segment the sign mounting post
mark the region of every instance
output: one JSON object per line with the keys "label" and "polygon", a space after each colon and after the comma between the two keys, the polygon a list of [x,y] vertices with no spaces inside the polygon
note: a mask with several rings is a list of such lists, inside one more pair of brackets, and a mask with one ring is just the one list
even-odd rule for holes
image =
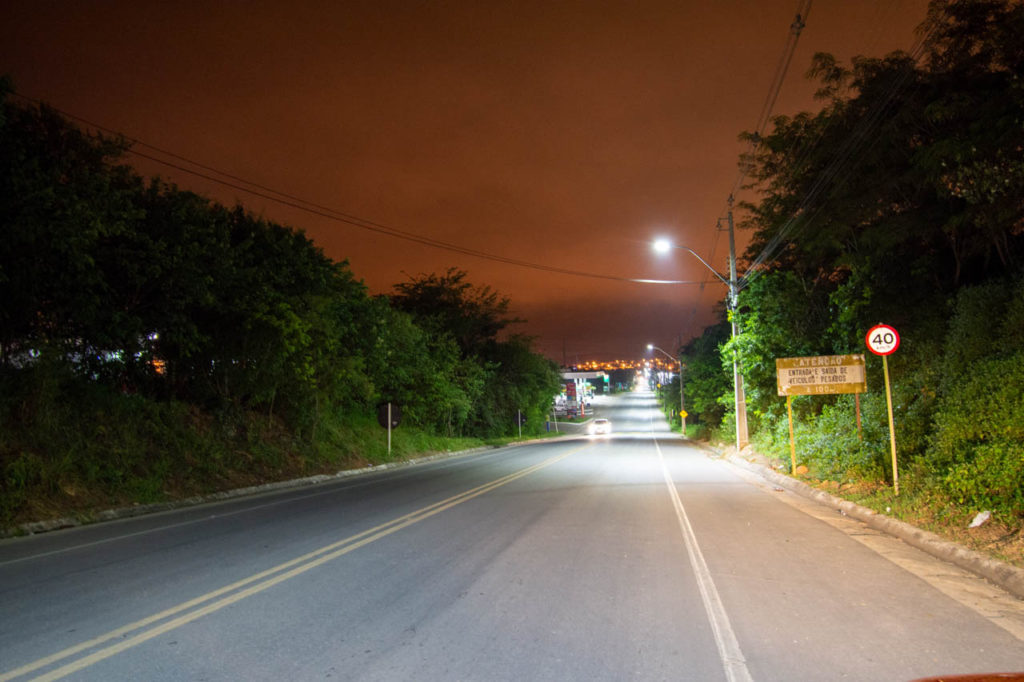
{"label": "sign mounting post", "polygon": [[778,395],[786,397],[789,422],[791,461],[791,473],[796,476],[797,465],[796,461],[792,411],[792,396],[853,393],[858,395],[866,390],[866,374],[864,356],[860,354],[788,358],[776,358]]}
{"label": "sign mounting post", "polygon": [[893,475],[894,495],[899,496],[899,486],[893,412],[890,381],[887,361],[887,357],[895,352],[900,344],[900,338],[898,332],[890,326],[880,323],[869,330],[866,335],[866,345],[871,352],[882,357],[887,402]]}

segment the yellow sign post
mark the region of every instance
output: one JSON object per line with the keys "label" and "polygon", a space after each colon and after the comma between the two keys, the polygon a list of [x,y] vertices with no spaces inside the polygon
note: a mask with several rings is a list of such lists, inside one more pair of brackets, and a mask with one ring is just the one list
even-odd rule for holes
{"label": "yellow sign post", "polygon": [[894,493],[897,497],[899,493],[899,486],[893,411],[887,357],[896,351],[900,344],[900,338],[898,332],[890,326],[883,324],[878,324],[870,329],[866,335],[866,344],[871,352],[882,357],[887,402],[894,489]]}
{"label": "yellow sign post", "polygon": [[791,472],[796,475],[795,439],[794,434],[791,401],[793,395],[815,395],[853,393],[858,394],[866,391],[866,373],[864,356],[860,354],[822,356],[776,359],[778,394],[787,398],[791,452]]}
{"label": "yellow sign post", "polygon": [[796,475],[795,438],[794,433],[792,411],[791,403],[792,399],[792,395],[787,395],[786,398],[790,441],[791,459],[791,474]]}

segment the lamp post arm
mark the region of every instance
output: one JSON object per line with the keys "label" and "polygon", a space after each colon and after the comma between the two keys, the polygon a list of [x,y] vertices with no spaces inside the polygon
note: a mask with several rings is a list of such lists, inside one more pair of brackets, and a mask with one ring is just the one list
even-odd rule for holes
{"label": "lamp post arm", "polygon": [[716,278],[731,289],[732,285],[731,281],[722,275],[709,264],[698,254],[688,247],[676,245],[675,247],[689,252],[695,257],[711,272],[716,276]]}
{"label": "lamp post arm", "polygon": [[[729,277],[727,278],[716,270],[696,252],[688,247],[673,244],[665,239],[659,239],[654,245],[656,250],[663,253],[672,248],[678,248],[689,252],[714,274],[717,279],[728,287],[728,308],[734,313],[738,304],[739,283],[737,278],[733,212],[733,196],[730,194],[728,201],[729,261]],[[734,390],[736,430],[736,445],[738,453],[749,443],[747,425],[746,404],[743,386],[743,378],[740,372],[737,354],[734,349],[733,356]],[[738,333],[736,317],[732,314],[732,338],[736,338]],[[680,359],[680,386],[682,389],[682,364]]]}
{"label": "lamp post arm", "polygon": [[667,357],[678,363],[679,370],[680,404],[680,419],[682,432],[685,438],[686,430],[685,404],[684,391],[684,386],[683,371],[684,365],[682,361],[682,357],[677,358],[672,356],[664,350],[652,344],[648,344],[649,349],[659,351]]}
{"label": "lamp post arm", "polygon": [[656,345],[649,344],[649,348],[653,350],[657,350],[673,361],[678,363],[678,359],[659,347],[655,346]]}

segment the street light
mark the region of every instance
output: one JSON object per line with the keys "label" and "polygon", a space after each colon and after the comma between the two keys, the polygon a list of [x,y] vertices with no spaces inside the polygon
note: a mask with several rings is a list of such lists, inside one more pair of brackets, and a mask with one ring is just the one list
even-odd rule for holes
{"label": "street light", "polygon": [[671,355],[659,347],[652,344],[647,344],[647,350],[657,350],[669,358],[677,361],[679,366],[680,398],[680,408],[681,428],[684,438],[686,433],[686,417],[684,397],[683,376],[683,366],[682,357],[676,358]]}
{"label": "street light", "polygon": [[[731,335],[734,340],[737,335],[736,309],[738,290],[732,205],[732,199],[730,195],[728,215],[729,245],[729,264],[730,270],[728,279],[716,270],[694,251],[688,247],[677,245],[664,238],[656,240],[653,245],[654,250],[660,253],[666,253],[673,249],[685,250],[697,258],[715,277],[729,288],[728,307],[731,312]],[[736,421],[736,439],[737,453],[749,443],[748,435],[746,409],[742,375],[739,370],[737,354],[733,352],[735,417]]]}

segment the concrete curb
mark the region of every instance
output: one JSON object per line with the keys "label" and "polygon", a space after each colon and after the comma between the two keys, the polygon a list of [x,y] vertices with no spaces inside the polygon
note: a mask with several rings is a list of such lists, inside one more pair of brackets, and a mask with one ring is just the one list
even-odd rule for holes
{"label": "concrete curb", "polygon": [[275,492],[332,482],[355,476],[411,466],[508,447],[514,447],[542,442],[549,442],[559,437],[524,440],[503,445],[485,446],[458,451],[433,454],[406,460],[402,460],[356,469],[341,470],[333,474],[321,474],[308,477],[251,486],[161,503],[147,504],[106,510],[91,514],[21,524],[11,529],[0,529],[0,539],[36,534],[157,513],[196,506],[203,504],[240,498],[270,492]]}
{"label": "concrete curb", "polygon": [[780,474],[771,469],[751,462],[735,454],[721,455],[732,464],[745,469],[783,488],[841,512],[864,523],[870,527],[893,536],[931,555],[985,578],[1020,599],[1024,599],[1024,570],[978,553],[954,542],[946,540],[932,533],[817,489],[791,477]]}

